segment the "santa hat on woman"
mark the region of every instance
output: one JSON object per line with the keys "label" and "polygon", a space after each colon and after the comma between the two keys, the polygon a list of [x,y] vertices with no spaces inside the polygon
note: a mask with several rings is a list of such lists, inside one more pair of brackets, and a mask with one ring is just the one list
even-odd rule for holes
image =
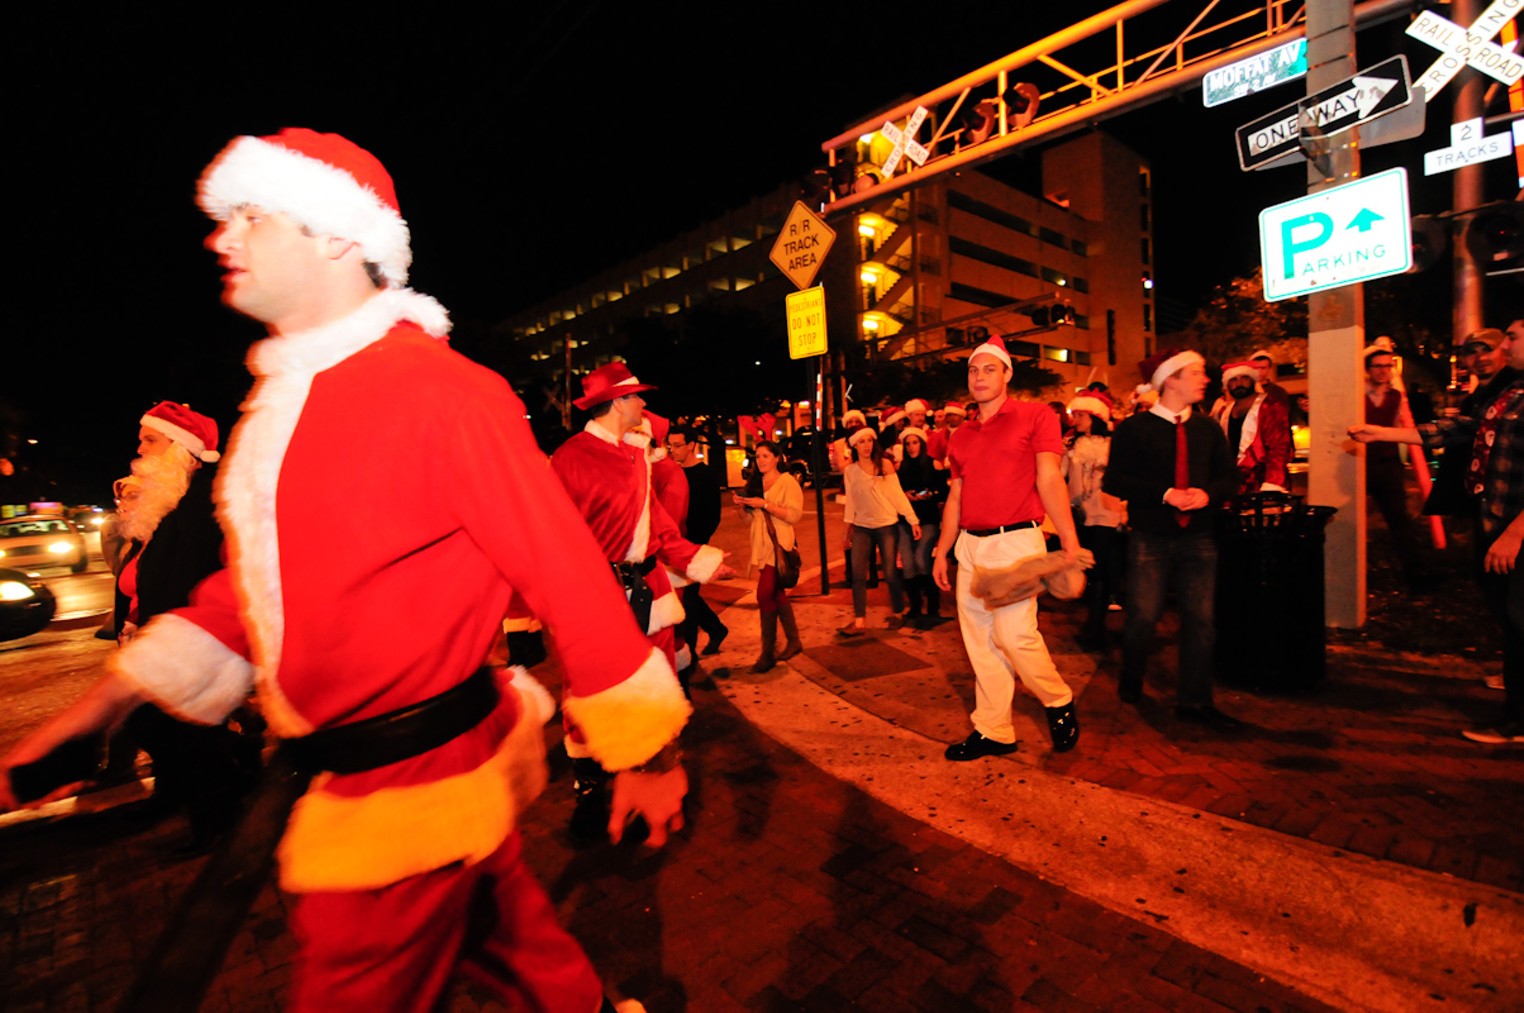
{"label": "santa hat on woman", "polygon": [[1109,424],[1112,420],[1112,406],[1110,398],[1099,392],[1089,392],[1075,397],[1069,404],[1067,408],[1069,413],[1084,412],[1101,419]]}

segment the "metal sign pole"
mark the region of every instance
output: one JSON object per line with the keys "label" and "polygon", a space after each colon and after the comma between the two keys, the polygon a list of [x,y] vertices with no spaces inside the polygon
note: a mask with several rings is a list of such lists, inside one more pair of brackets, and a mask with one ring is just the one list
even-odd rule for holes
{"label": "metal sign pole", "polygon": [[825,356],[819,356],[807,361],[807,376],[815,382],[816,395],[814,399],[815,419],[811,469],[814,479],[820,564],[821,595],[827,595],[830,590],[828,571],[828,552],[826,532],[824,485],[828,471],[824,459],[824,413],[822,403],[824,389],[823,376]]}

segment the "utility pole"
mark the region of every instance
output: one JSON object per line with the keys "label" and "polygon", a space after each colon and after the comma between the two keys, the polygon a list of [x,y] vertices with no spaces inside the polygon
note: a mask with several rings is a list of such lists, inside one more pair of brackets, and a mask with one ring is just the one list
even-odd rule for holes
{"label": "utility pole", "polygon": [[[1462,240],[1469,218],[1451,218],[1451,242],[1454,297],[1452,342],[1458,342],[1482,327],[1483,284],[1481,274]],[[1453,123],[1462,123],[1485,116],[1484,100],[1486,81],[1481,73],[1464,67],[1453,84]],[[1484,164],[1477,163],[1454,170],[1451,208],[1458,212],[1473,209],[1484,203]],[[1460,25],[1471,26],[1481,14],[1480,0],[1453,0],[1449,17]]]}
{"label": "utility pole", "polygon": [[[1338,508],[1325,533],[1325,620],[1328,626],[1350,628],[1362,626],[1366,619],[1366,553],[1365,460],[1362,449],[1347,436],[1348,427],[1364,421],[1364,373],[1361,352],[1365,345],[1363,285],[1351,285],[1308,295],[1310,427],[1309,502]],[[1309,97],[1356,74],[1353,0],[1321,0],[1307,5],[1308,72],[1305,86]],[[1358,128],[1326,138],[1324,157],[1308,157],[1308,193],[1313,193],[1348,182],[1360,175]]]}

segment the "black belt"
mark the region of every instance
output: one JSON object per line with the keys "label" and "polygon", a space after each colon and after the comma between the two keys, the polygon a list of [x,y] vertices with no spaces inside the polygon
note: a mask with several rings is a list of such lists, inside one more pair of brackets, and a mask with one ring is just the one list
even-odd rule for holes
{"label": "black belt", "polygon": [[657,563],[656,557],[650,557],[639,563],[619,562],[610,564],[616,577],[625,591],[641,633],[645,634],[649,629],[650,617],[654,601],[654,596],[644,577],[654,569]]}
{"label": "black belt", "polygon": [[283,741],[281,748],[298,768],[304,771],[352,774],[382,767],[426,753],[452,740],[480,724],[496,708],[500,694],[492,671],[484,667],[455,687],[416,704],[364,720],[317,731],[306,736]]}
{"label": "black belt", "polygon": [[500,695],[492,671],[482,668],[456,687],[421,702],[382,715],[283,741],[266,769],[237,826],[209,858],[173,914],[119,1008],[124,1013],[160,1013],[198,1010],[207,990],[268,875],[291,810],[317,772],[355,773],[384,766],[428,752],[475,728],[495,709]]}
{"label": "black belt", "polygon": [[1043,521],[1039,519],[1020,522],[993,528],[981,529],[964,528],[963,532],[975,537],[987,537],[1007,532],[1041,527]]}

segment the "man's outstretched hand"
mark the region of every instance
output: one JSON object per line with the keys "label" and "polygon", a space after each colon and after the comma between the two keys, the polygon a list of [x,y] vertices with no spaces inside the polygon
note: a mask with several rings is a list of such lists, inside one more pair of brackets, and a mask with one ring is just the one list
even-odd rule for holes
{"label": "man's outstretched hand", "polygon": [[644,818],[649,827],[648,845],[654,848],[662,847],[666,843],[669,832],[681,831],[683,824],[682,804],[688,789],[686,771],[679,765],[664,773],[641,773],[629,770],[615,774],[608,832],[612,843],[618,844],[626,827],[636,816]]}

